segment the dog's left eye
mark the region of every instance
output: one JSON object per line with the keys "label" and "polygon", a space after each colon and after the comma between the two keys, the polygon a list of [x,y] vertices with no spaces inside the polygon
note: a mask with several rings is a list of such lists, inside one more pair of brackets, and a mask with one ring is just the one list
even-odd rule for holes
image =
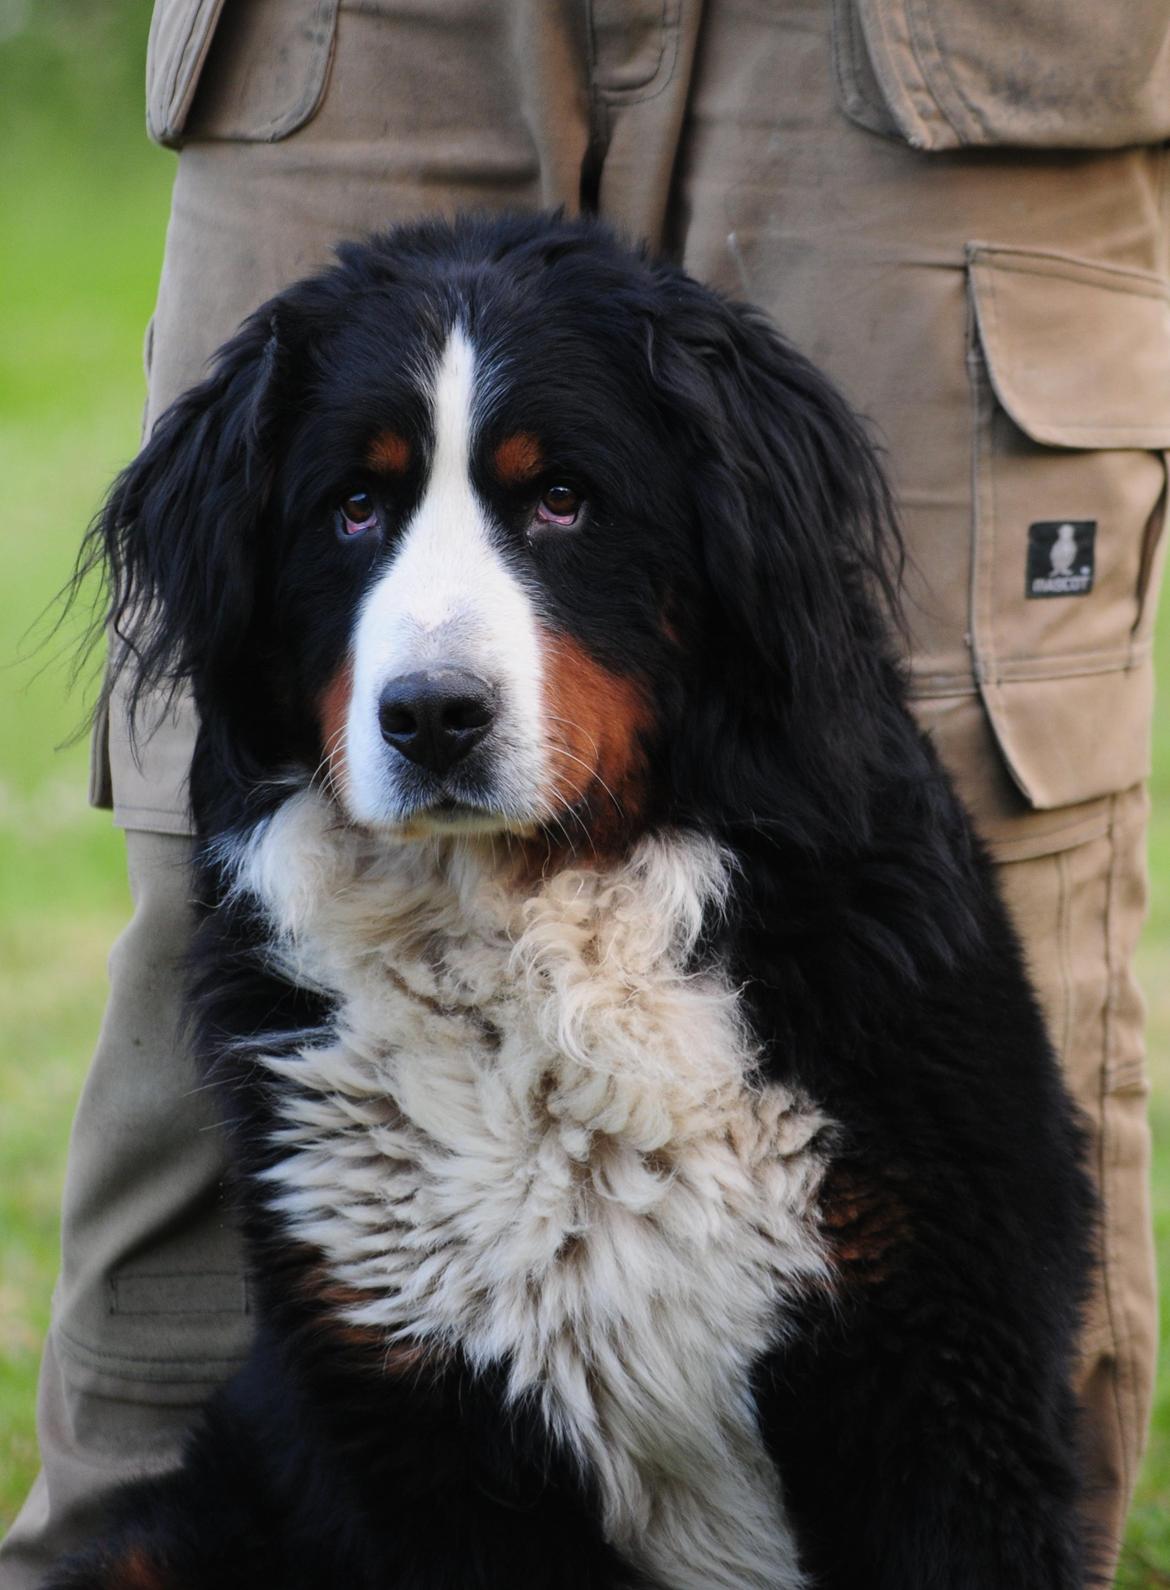
{"label": "dog's left eye", "polygon": [[576,523],[582,509],[584,500],[580,492],[565,483],[555,483],[546,489],[536,506],[535,517],[537,523],[569,527]]}
{"label": "dog's left eye", "polygon": [[336,526],[339,537],[346,540],[361,536],[378,527],[379,523],[378,511],[369,493],[361,490],[346,496],[337,510]]}

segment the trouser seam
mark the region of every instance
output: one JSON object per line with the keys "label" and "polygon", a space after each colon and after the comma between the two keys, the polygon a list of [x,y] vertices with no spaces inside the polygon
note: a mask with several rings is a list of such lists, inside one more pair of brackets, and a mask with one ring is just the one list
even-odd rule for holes
{"label": "trouser seam", "polygon": [[1107,980],[1103,1017],[1102,1050],[1099,1083],[1099,1103],[1101,1127],[1099,1182],[1104,1227],[1101,1244],[1102,1286],[1115,1355],[1111,1383],[1120,1436],[1119,1455],[1123,1493],[1132,1496],[1134,1481],[1126,1433],[1136,1422],[1136,1408],[1126,1411],[1130,1370],[1130,1343],[1123,1309],[1118,1304],[1112,1224],[1111,1172],[1114,1147],[1114,1125],[1109,1105],[1112,1064],[1114,1055],[1119,979],[1115,942],[1117,876],[1119,867],[1118,820],[1119,796],[1110,799],[1108,836],[1109,852],[1105,899],[1104,952]]}
{"label": "trouser seam", "polygon": [[583,212],[596,215],[599,211],[602,173],[610,135],[610,119],[607,105],[603,99],[597,77],[598,54],[592,0],[586,6],[587,77],[589,112],[588,121],[589,135],[578,179],[578,198]]}
{"label": "trouser seam", "polygon": [[1058,1053],[1063,1057],[1070,1052],[1073,1025],[1074,985],[1071,951],[1071,893],[1069,875],[1069,852],[1061,851],[1056,856],[1058,887],[1058,948],[1060,975],[1062,990],[1061,1028],[1057,1045]]}

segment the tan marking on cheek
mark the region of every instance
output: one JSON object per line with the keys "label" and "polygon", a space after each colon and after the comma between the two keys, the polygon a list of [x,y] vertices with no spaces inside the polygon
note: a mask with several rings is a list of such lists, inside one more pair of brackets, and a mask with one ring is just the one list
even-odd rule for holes
{"label": "tan marking on cheek", "polygon": [[345,733],[348,712],[353,686],[353,662],[347,658],[318,697],[318,720],[321,736],[323,761],[327,768],[330,785],[340,795],[348,789],[348,770],[346,758]]}
{"label": "tan marking on cheek", "polygon": [[543,629],[544,688],[549,751],[552,768],[551,788],[545,792],[556,812],[574,808],[588,825],[590,840],[599,851],[615,845],[641,815],[645,802],[648,767],[643,737],[652,724],[652,715],[642,687],[634,680],[606,669],[569,636]]}
{"label": "tan marking on cheek", "polygon": [[495,449],[493,458],[496,473],[503,485],[516,486],[527,484],[538,476],[543,466],[543,458],[537,438],[529,433],[518,433],[503,440]]}
{"label": "tan marking on cheek", "polygon": [[397,431],[387,430],[376,436],[367,453],[367,462],[370,468],[378,472],[399,475],[404,474],[409,467],[411,455],[410,443]]}

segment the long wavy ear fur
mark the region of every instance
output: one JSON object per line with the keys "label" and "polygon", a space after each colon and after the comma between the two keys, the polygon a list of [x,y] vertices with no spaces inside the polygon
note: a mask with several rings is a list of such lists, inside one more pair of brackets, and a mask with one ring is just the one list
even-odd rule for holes
{"label": "long wavy ear fur", "polygon": [[[657,331],[653,353],[655,381],[690,457],[693,506],[708,587],[714,598],[712,677],[723,681],[705,728],[727,767],[734,763],[737,786],[720,792],[724,809],[763,813],[781,805],[789,823],[806,821],[806,842],[865,831],[876,778],[919,759],[917,734],[902,705],[903,688],[894,656],[902,546],[883,473],[865,429],[825,377],[784,341],[759,312],[732,303],[681,277],[669,281],[670,317]],[[799,804],[799,789],[816,798]]]}
{"label": "long wavy ear fur", "polygon": [[78,561],[75,585],[100,570],[106,582],[105,626],[113,635],[113,673],[130,672],[130,704],[136,708],[145,692],[161,687],[169,692],[183,679],[194,680],[197,698],[233,671],[242,656],[252,614],[261,522],[272,478],[279,389],[285,356],[274,310],[270,305],[252,317],[220,352],[208,378],[179,398],[160,418],[142,451],[118,477],[84,541]]}
{"label": "long wavy ear fur", "polygon": [[747,908],[759,922],[783,923],[808,946],[815,940],[835,969],[825,986],[845,988],[860,969],[885,964],[900,986],[941,964],[952,965],[976,932],[971,868],[977,864],[969,825],[936,757],[908,711],[904,674],[895,653],[903,548],[880,464],[862,425],[826,378],[782,339],[760,313],[728,302],[693,282],[671,278],[669,317],[656,330],[652,372],[670,424],[687,451],[693,515],[707,593],[709,655],[675,747],[675,785],[691,780],[691,809],[700,821],[720,825],[743,862]]}

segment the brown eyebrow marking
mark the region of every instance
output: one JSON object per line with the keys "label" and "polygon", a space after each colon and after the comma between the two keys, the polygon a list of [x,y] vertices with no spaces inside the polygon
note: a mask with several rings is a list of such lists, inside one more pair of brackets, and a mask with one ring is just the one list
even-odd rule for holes
{"label": "brown eyebrow marking", "polygon": [[501,441],[494,451],[493,460],[496,473],[503,484],[513,486],[523,485],[533,480],[541,471],[544,460],[537,437],[529,433],[517,433]]}
{"label": "brown eyebrow marking", "polygon": [[411,453],[410,444],[406,438],[394,430],[385,430],[375,437],[367,454],[367,462],[370,468],[376,471],[399,475],[404,474],[409,466]]}

